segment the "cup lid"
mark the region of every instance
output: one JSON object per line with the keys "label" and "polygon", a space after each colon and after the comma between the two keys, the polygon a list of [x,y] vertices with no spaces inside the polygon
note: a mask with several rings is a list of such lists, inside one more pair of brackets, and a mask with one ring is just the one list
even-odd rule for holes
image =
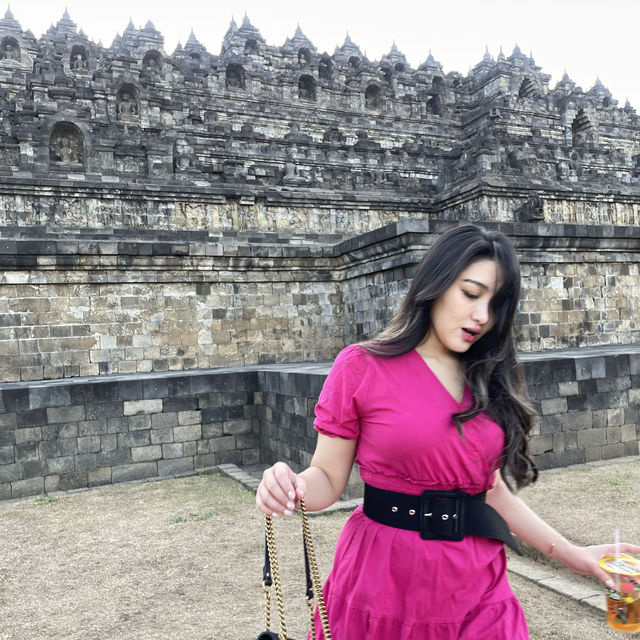
{"label": "cup lid", "polygon": [[613,574],[629,576],[640,576],[640,558],[626,554],[620,554],[616,556],[607,556],[600,559],[598,563],[600,567],[609,573]]}

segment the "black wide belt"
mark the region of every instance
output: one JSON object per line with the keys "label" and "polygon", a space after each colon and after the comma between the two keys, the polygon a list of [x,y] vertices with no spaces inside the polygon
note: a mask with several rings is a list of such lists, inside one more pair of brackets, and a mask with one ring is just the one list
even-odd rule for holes
{"label": "black wide belt", "polygon": [[460,490],[448,491],[424,491],[420,496],[379,489],[365,483],[363,512],[371,519],[385,525],[408,530],[419,531],[423,540],[444,540],[461,541],[465,535],[479,536],[500,540],[520,555],[522,554],[509,530],[508,525],[498,512],[485,502],[486,492],[472,495]]}

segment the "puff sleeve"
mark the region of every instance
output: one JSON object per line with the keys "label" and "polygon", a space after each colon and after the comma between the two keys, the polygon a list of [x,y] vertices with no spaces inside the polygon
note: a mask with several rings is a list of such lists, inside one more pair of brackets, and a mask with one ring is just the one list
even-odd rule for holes
{"label": "puff sleeve", "polygon": [[352,345],[342,350],[338,355],[323,386],[315,410],[315,416],[314,427],[318,432],[331,437],[339,437],[347,439],[358,439],[360,432],[360,419],[366,407],[366,377],[369,354],[357,345]]}

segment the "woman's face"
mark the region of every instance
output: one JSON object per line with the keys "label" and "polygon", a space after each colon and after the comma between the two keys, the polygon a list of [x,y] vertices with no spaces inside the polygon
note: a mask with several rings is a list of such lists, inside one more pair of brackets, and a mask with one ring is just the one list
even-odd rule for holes
{"label": "woman's face", "polygon": [[433,353],[452,352],[458,354],[465,352],[494,326],[495,320],[491,305],[492,299],[502,283],[502,269],[495,260],[485,258],[473,262],[464,269],[451,287],[434,302],[431,311],[431,326],[423,345]]}

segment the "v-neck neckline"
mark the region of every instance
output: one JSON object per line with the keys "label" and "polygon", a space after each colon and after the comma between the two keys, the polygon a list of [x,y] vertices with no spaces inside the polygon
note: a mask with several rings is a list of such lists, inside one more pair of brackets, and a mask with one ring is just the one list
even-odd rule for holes
{"label": "v-neck neckline", "polygon": [[423,356],[415,348],[412,350],[422,363],[430,375],[434,378],[438,385],[457,407],[460,408],[464,405],[468,397],[470,390],[467,384],[465,384],[461,400],[459,401],[453,395],[433,370]]}

